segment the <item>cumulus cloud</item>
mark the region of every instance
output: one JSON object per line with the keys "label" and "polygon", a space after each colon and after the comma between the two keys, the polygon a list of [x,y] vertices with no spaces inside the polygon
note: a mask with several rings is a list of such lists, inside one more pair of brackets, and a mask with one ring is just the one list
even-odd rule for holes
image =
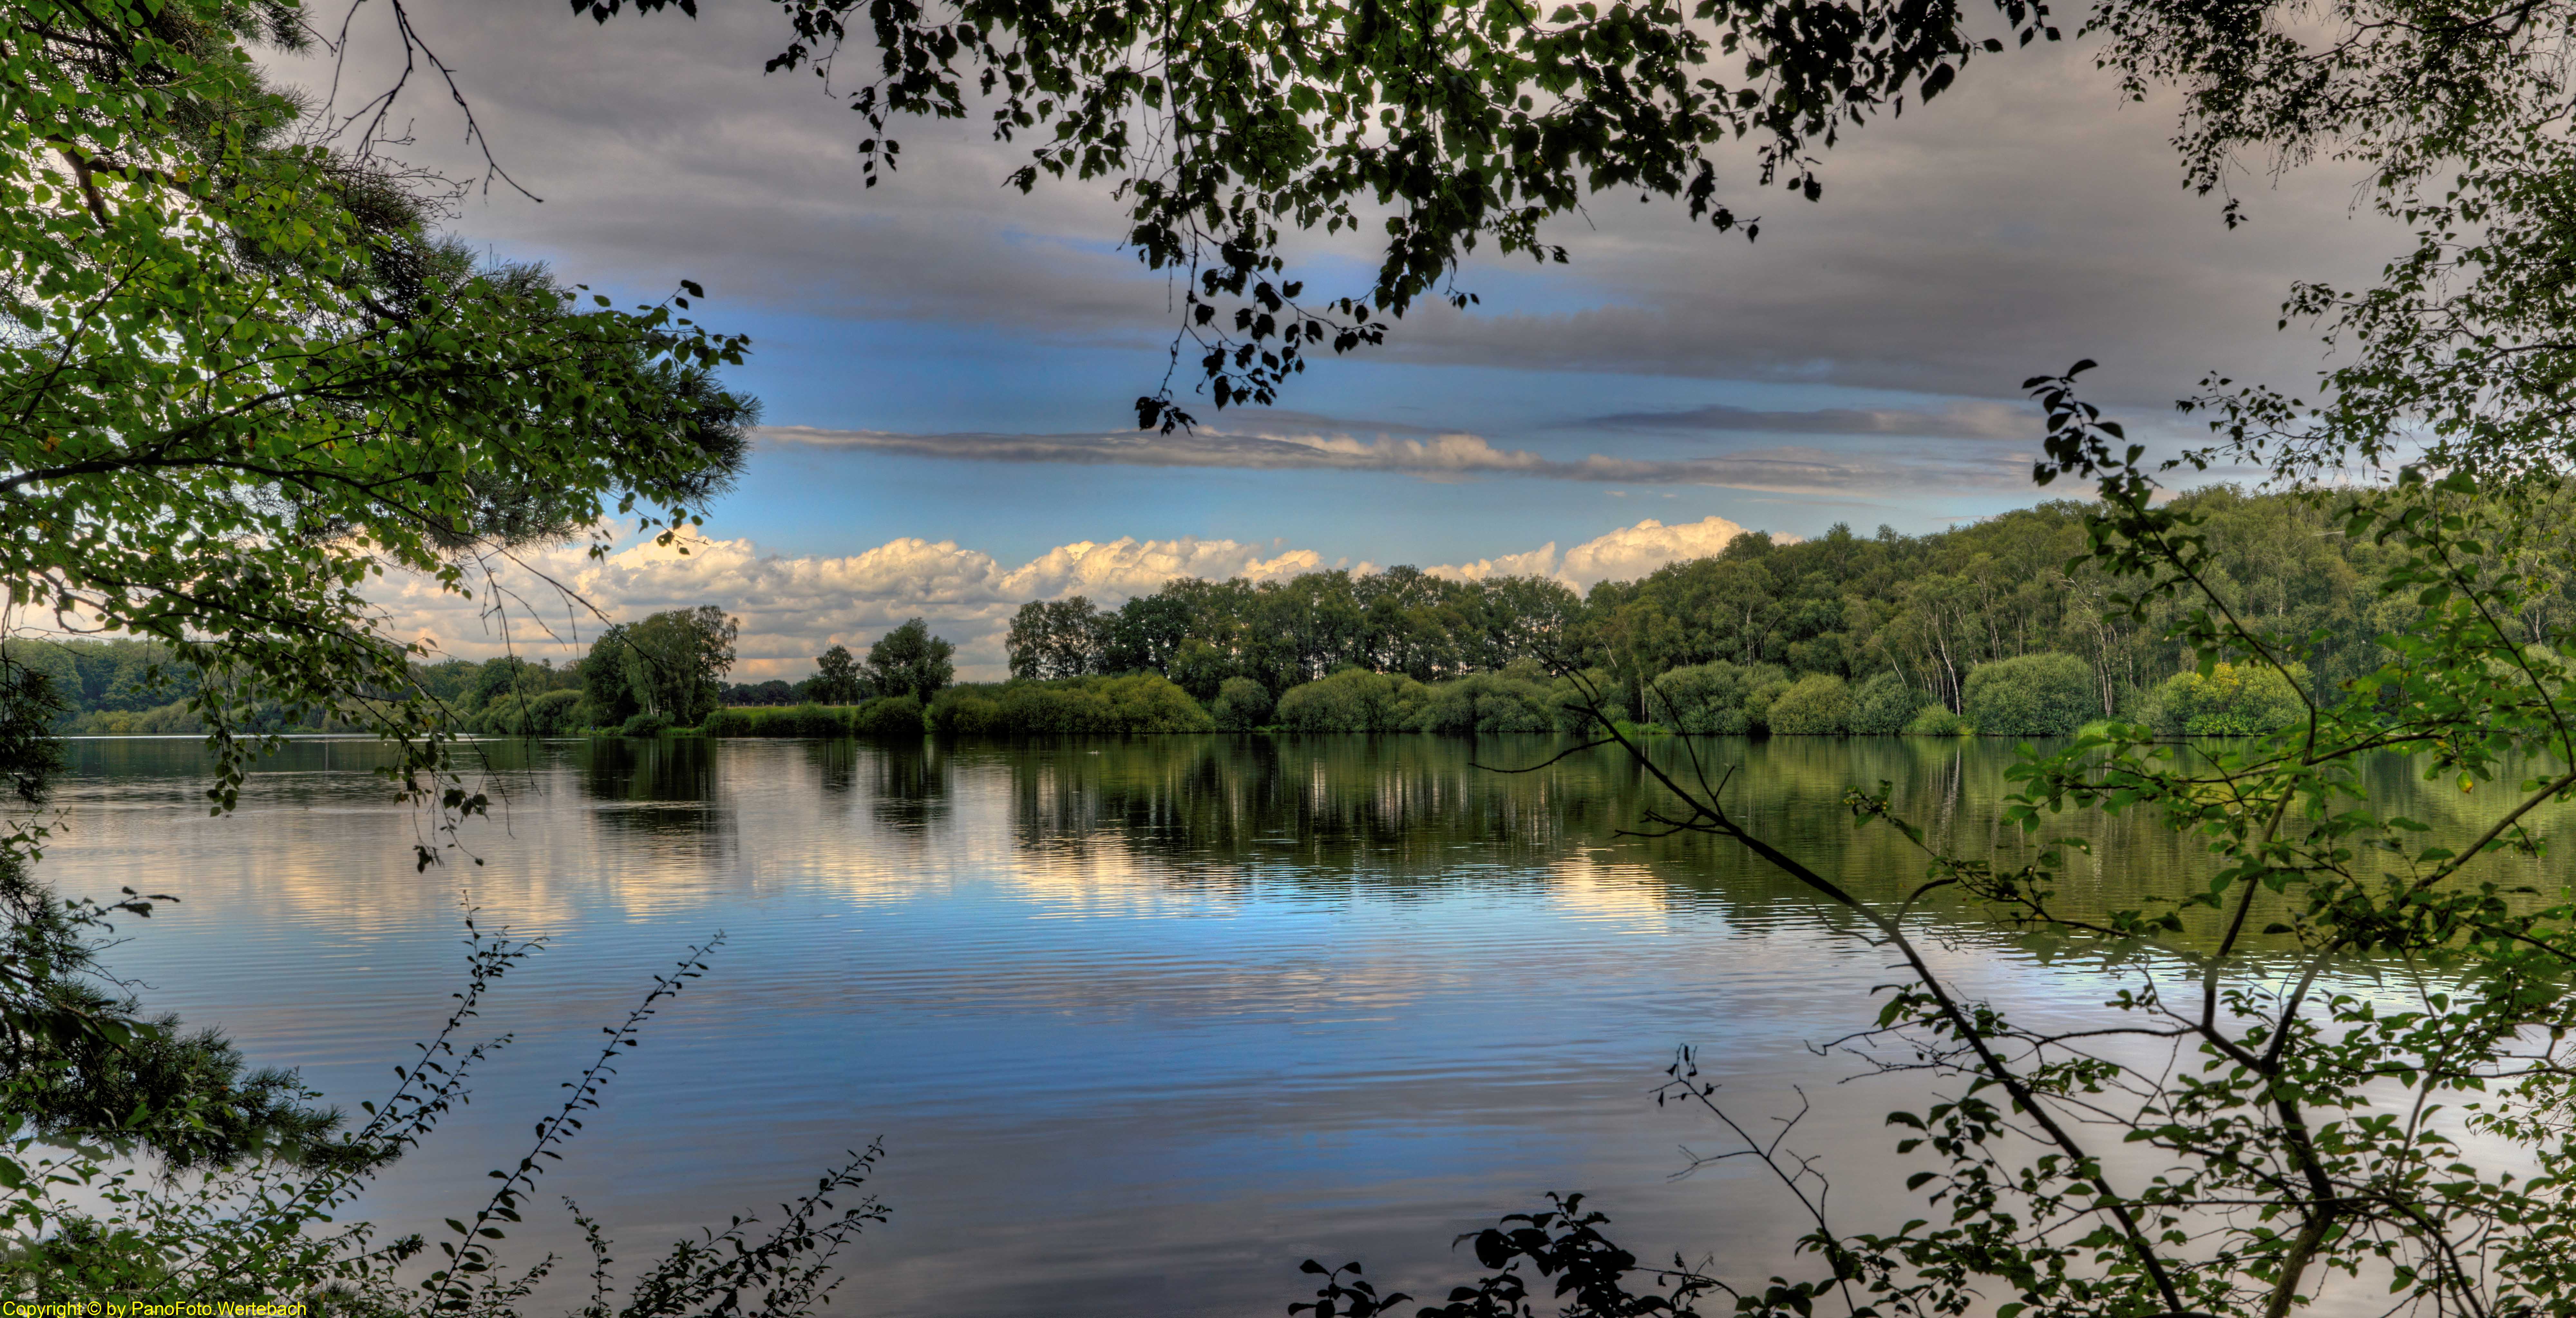
{"label": "cumulus cloud", "polygon": [[[1061,545],[1016,566],[956,543],[906,537],[846,557],[764,555],[751,539],[701,539],[674,548],[639,542],[595,560],[580,546],[531,553],[495,566],[470,600],[447,594],[426,578],[395,579],[378,596],[388,630],[457,657],[483,658],[505,653],[564,659],[578,655],[608,621],[637,619],[658,611],[714,603],[742,621],[735,680],[801,677],[812,670],[812,657],[835,643],[858,650],[913,616],[958,645],[961,676],[985,681],[1005,675],[1004,639],[1012,613],[1029,600],[1081,595],[1110,608],[1178,577],[1283,579],[1329,566],[1318,551],[1216,539],[1082,541]],[[1553,576],[1577,588],[1645,574],[1667,563],[1716,553],[1745,528],[1715,516],[1670,527],[1650,518],[1559,552],[1555,545],[1426,570],[1462,581],[1520,574]]]}
{"label": "cumulus cloud", "polygon": [[[1425,571],[1464,581],[1511,575],[1553,576],[1581,590],[1601,581],[1635,579],[1669,563],[1715,555],[1746,529],[1727,519],[1712,515],[1698,522],[1668,526],[1652,518],[1607,533],[1559,554],[1553,541],[1534,550],[1457,565],[1439,565]],[[1782,542],[1795,542],[1797,536],[1774,536]]]}
{"label": "cumulus cloud", "polygon": [[1503,476],[1608,484],[1701,485],[1780,493],[1816,493],[1882,488],[1901,483],[2018,490],[2028,484],[2028,459],[2014,455],[1936,455],[1929,459],[1894,460],[1809,447],[1778,447],[1682,459],[1640,459],[1594,453],[1567,460],[1528,451],[1499,448],[1473,433],[1439,433],[1420,438],[1384,433],[1369,439],[1346,433],[1230,433],[1204,428],[1194,433],[1090,432],[1035,434],[972,432],[933,434],[772,426],[758,433],[773,443],[962,461],[1274,470],[1291,469],[1387,472],[1437,481]]}
{"label": "cumulus cloud", "polygon": [[1225,540],[1075,542],[1013,567],[954,542],[906,537],[847,556],[765,556],[750,539],[698,539],[684,553],[645,542],[596,560],[577,547],[533,554],[499,566],[471,601],[444,594],[427,579],[406,579],[381,598],[394,634],[427,640],[445,653],[474,659],[512,651],[533,657],[577,654],[608,620],[630,620],[663,610],[713,603],[742,620],[737,680],[800,675],[811,670],[812,657],[835,643],[858,649],[916,615],[960,646],[960,668],[970,676],[999,677],[1004,662],[1001,642],[1012,613],[1027,600],[1081,594],[1112,606],[1179,576],[1270,579],[1321,569],[1322,558],[1309,550],[1268,551],[1260,546]]}

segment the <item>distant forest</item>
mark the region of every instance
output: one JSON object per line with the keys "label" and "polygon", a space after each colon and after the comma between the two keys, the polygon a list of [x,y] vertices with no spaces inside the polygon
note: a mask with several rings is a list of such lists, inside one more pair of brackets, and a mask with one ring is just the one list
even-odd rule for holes
{"label": "distant forest", "polygon": [[[1856,685],[1888,674],[1927,704],[1963,713],[1971,673],[1981,665],[2027,656],[2064,655],[2081,662],[2097,718],[2128,712],[2187,664],[2177,647],[2160,639],[2170,618],[2156,609],[2140,620],[2106,618],[2114,583],[2094,572],[2064,570],[2086,542],[2085,504],[2059,500],[1940,533],[1856,535],[1842,525],[1813,540],[1781,545],[1762,532],[1740,536],[1714,557],[1670,564],[1637,581],[1601,583],[1582,596],[1551,579],[1521,576],[1457,582],[1405,567],[1365,576],[1330,570],[1279,582],[1179,580],[1110,612],[1078,598],[1024,605],[1009,632],[1013,676],[1032,680],[1137,671],[1159,672],[1203,702],[1229,677],[1249,678],[1274,695],[1354,667],[1431,683],[1533,659],[1552,669],[1597,670],[1633,711],[1648,712],[1650,684],[1678,669],[1724,664],[1786,677],[1831,676]],[[2310,681],[2328,686],[2377,666],[2372,640],[2409,601],[2371,599],[2360,587],[2376,547],[2346,542],[2312,503],[2218,487],[2177,500],[2202,515],[2218,590],[2253,624],[2326,636]],[[2557,620],[2532,617],[2535,638]]]}
{"label": "distant forest", "polygon": [[[612,630],[592,651],[617,661],[451,660],[417,669],[422,686],[482,731],[505,734],[705,726],[719,735],[840,729],[1005,733],[1270,727],[1317,731],[1530,731],[1574,728],[1572,673],[1609,695],[1615,715],[1692,732],[2051,732],[2110,715],[2160,722],[2177,731],[2242,731],[2279,722],[2298,702],[2274,677],[2185,675],[2186,656],[2162,637],[2169,616],[2113,617],[2110,579],[2064,568],[2086,541],[2085,505],[2060,500],[1936,534],[1858,536],[1843,526],[1801,543],[1747,533],[1720,553],[1579,593],[1552,579],[1521,575],[1460,582],[1404,566],[1362,575],[1336,570],[1267,582],[1179,579],[1111,610],[1079,597],[1025,604],[1007,633],[1010,683],[950,683],[947,644],[911,623],[859,658],[836,646],[804,682],[723,683],[732,662],[732,623],[715,607],[678,611]],[[2312,502],[2215,487],[2177,501],[2200,515],[2218,591],[2250,622],[2323,639],[2305,679],[2321,691],[2377,666],[2374,640],[2414,603],[2362,591],[2380,548],[2347,542]],[[146,641],[15,641],[8,655],[53,674],[67,732],[190,732],[199,726],[184,705],[195,681]],[[901,698],[869,715],[768,717],[757,706],[856,707]],[[2524,621],[2536,640],[2555,631],[2570,602],[2564,591]],[[279,710],[275,727],[330,727],[327,715]]]}

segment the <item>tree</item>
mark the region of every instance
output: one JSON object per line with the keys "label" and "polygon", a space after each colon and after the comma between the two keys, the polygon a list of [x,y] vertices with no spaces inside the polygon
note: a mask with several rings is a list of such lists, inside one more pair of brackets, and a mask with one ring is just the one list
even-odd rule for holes
{"label": "tree", "polygon": [[659,612],[623,630],[608,657],[621,670],[637,712],[668,718],[675,726],[696,726],[721,703],[722,677],[732,668],[739,623],[715,605],[705,605],[694,609]]}
{"label": "tree", "polygon": [[[414,675],[415,645],[382,632],[364,590],[383,573],[417,572],[446,590],[469,591],[489,558],[634,513],[660,534],[688,525],[739,465],[752,404],[717,387],[712,371],[741,359],[742,343],[684,320],[685,300],[619,312],[529,266],[487,266],[430,227],[440,205],[433,183],[301,135],[298,103],[262,85],[250,46],[302,39],[291,5],[201,0],[33,2],[0,10],[0,320],[0,568],[10,628],[32,623],[146,641],[218,752],[212,806],[231,806],[246,762],[279,724],[275,713],[324,711],[400,743],[397,785],[467,813],[483,801],[442,767],[452,727]],[[94,1067],[89,1084],[136,1098],[129,1132],[184,1150],[231,1112],[266,1119],[221,1049],[199,1049],[197,1066],[147,1068],[148,1050],[184,1042],[129,1003],[80,984],[103,910],[55,900],[30,872],[41,828],[0,835],[0,876],[20,954],[0,959],[0,1062],[24,1068],[7,1089],[12,1117],[79,1125],[95,1116],[47,1105],[79,1088],[52,1083],[65,1067]],[[7,774],[43,798],[42,738],[5,746]],[[10,700],[29,710],[57,701],[51,686],[12,680]]]}
{"label": "tree", "polygon": [[629,675],[626,659],[631,628],[628,624],[612,624],[604,629],[577,667],[585,702],[599,726],[614,726],[641,712],[640,694]]}
{"label": "tree", "polygon": [[870,648],[865,665],[870,686],[881,693],[913,696],[926,705],[939,689],[947,685],[953,677],[953,644],[930,634],[922,618],[914,618],[884,635]]}
{"label": "tree", "polygon": [[1058,601],[1030,601],[1014,617],[1006,638],[1006,649],[1013,677],[1040,680],[1082,676],[1107,671],[1115,615],[1104,614],[1086,598],[1077,594]]}
{"label": "tree", "polygon": [[808,698],[817,703],[829,705],[847,705],[859,703],[866,698],[867,688],[856,659],[845,646],[834,644],[816,659],[818,670],[807,691]]}
{"label": "tree", "polygon": [[[2183,752],[2148,726],[2116,723],[2018,765],[2004,818],[2032,845],[2000,856],[1958,851],[1900,816],[1883,785],[1846,794],[1859,823],[1894,828],[1921,852],[1924,871],[1880,898],[1809,866],[1730,805],[1691,742],[1664,758],[1608,729],[1662,796],[1645,823],[1740,845],[1897,963],[1900,982],[1880,988],[1876,1025],[1842,1042],[1853,1058],[1931,1089],[1887,1118],[1914,1202],[1863,1208],[1886,1221],[1851,1224],[1823,1195],[1830,1162],[1789,1144],[1796,1132],[1729,1110],[1685,1049],[1658,1098],[1704,1109],[1758,1165],[1805,1224],[1802,1271],[1747,1284],[1688,1267],[1646,1268],[1572,1195],[1472,1236],[1486,1275],[1458,1286],[1430,1318],[1519,1313],[1550,1277],[1567,1314],[1966,1313],[2283,1315],[2344,1304],[2460,1314],[2557,1313],[2576,1289],[2564,1242],[2575,1221],[2570,1032],[2576,1029],[2576,903],[2520,882],[2549,843],[2533,829],[2547,808],[2576,804],[2576,632],[2532,641],[2523,622],[2576,564],[2556,517],[2570,480],[2556,473],[2503,483],[2409,469],[2383,488],[2316,490],[2345,533],[2395,550],[2381,583],[2410,602],[2374,670],[2324,701],[2297,680],[2319,637],[2290,628],[2250,626],[2216,585],[2204,516],[2158,499],[2155,468],[2061,376],[2033,382],[2052,425],[2042,474],[2092,477],[2102,498],[2087,557],[2113,574],[2130,618],[2179,601],[2169,632],[2211,667],[2258,668],[2302,707],[2291,725]],[[2090,1016],[2054,989],[2032,1004],[1987,998],[1942,946],[1953,925],[1926,906],[1964,902],[2068,964],[2091,957]],[[2143,811],[2205,860],[2133,905],[2103,911],[2089,845],[2051,832],[2080,810]],[[2426,825],[2374,809],[2365,786],[2391,748],[2417,749],[2424,774],[2489,802],[2472,838],[2430,840]],[[1310,1260],[1326,1312],[1373,1318],[1410,1303]]]}
{"label": "tree", "polygon": [[742,344],[682,319],[686,300],[620,313],[528,266],[485,267],[427,227],[434,201],[382,165],[296,141],[297,103],[262,86],[246,45],[255,34],[297,32],[291,12],[186,0],[173,6],[36,4],[11,10],[0,33],[23,56],[6,77],[14,113],[0,133],[0,255],[14,332],[0,349],[0,569],[16,608],[66,627],[148,637],[207,680],[190,698],[224,753],[220,801],[237,785],[241,715],[264,700],[295,708],[334,705],[410,744],[434,743],[438,724],[411,680],[409,646],[377,633],[362,588],[383,571],[418,571],[449,590],[470,589],[481,556],[564,536],[633,511],[664,534],[689,524],[739,465],[752,404],[715,387],[711,369],[740,359]]}

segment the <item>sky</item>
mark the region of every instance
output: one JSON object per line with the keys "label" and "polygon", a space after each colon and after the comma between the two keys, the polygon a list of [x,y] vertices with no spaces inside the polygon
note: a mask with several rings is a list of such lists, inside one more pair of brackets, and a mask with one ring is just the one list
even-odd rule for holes
{"label": "sky", "polygon": [[[1133,399],[1164,376],[1178,291],[1118,246],[1118,209],[1103,187],[1044,182],[1029,196],[1000,185],[1023,148],[991,142],[975,120],[905,124],[903,167],[874,190],[862,186],[858,117],[816,77],[761,71],[787,31],[775,4],[738,0],[596,24],[556,3],[450,3],[416,6],[419,33],[450,66],[495,157],[534,198],[499,184],[469,193],[448,227],[497,258],[539,261],[624,301],[656,300],[691,278],[702,322],[754,340],[729,384],[764,400],[764,423],[740,485],[707,512],[704,544],[686,557],[629,543],[604,562],[572,550],[534,555],[505,594],[446,600],[418,582],[387,587],[388,625],[458,655],[573,653],[602,617],[714,602],[744,619],[737,680],[803,676],[827,644],[859,647],[913,615],[958,643],[963,677],[1001,676],[1001,632],[1021,602],[1079,592],[1110,606],[1176,575],[1275,577],[1325,567],[1552,573],[1580,587],[1712,552],[1746,529],[1806,538],[1837,524],[1924,533],[2030,504],[2040,422],[2018,382],[2093,357],[2089,396],[2165,444],[2193,434],[2172,409],[2210,371],[2300,389],[2326,359],[2312,332],[2276,326],[2293,280],[2365,281],[2398,246],[2398,234],[2355,205],[2361,177],[2333,161],[2236,180],[2253,222],[2229,231],[2216,198],[2188,193],[2170,147],[2172,105],[2127,102],[2081,41],[1980,59],[1941,100],[1854,131],[1826,155],[1821,201],[1754,190],[1749,166],[1721,174],[1721,199],[1762,221],[1758,242],[1692,225],[1679,206],[1603,196],[1550,228],[1571,264],[1476,258],[1458,276],[1478,306],[1415,310],[1380,348],[1314,363],[1269,410],[1194,408],[1206,425],[1173,437],[1133,431]],[[324,55],[276,58],[276,78],[348,99],[386,84],[396,52],[385,8],[358,6],[341,67]],[[400,103],[412,160],[463,177],[481,163],[443,89],[416,80]],[[1298,270],[1319,291],[1365,291],[1366,246],[1315,238],[1293,248]],[[532,586],[531,568],[571,581],[597,615]]]}

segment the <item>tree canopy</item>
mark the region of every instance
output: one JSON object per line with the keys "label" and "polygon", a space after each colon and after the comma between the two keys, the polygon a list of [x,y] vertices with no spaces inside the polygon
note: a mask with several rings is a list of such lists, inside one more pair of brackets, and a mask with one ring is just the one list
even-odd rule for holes
{"label": "tree canopy", "polygon": [[[211,807],[231,806],[246,759],[284,710],[326,714],[403,742],[402,784],[463,812],[481,801],[442,769],[448,726],[414,675],[415,641],[386,634],[368,593],[388,573],[414,573],[508,613],[521,602],[489,590],[479,569],[518,546],[577,537],[615,514],[666,532],[689,524],[739,467],[753,404],[721,388],[714,371],[741,358],[743,341],[690,323],[686,298],[622,311],[531,266],[486,264],[437,229],[444,186],[363,150],[341,150],[259,73],[253,48],[307,36],[292,4],[219,0],[29,0],[0,15],[0,503],[0,629],[104,634],[148,644],[149,658],[109,679],[115,691],[170,690],[219,750]],[[0,972],[0,1049],[20,1117],[134,1121],[168,1151],[224,1156],[257,1132],[207,1114],[283,1117],[276,1083],[247,1080],[218,1039],[190,1043],[83,979],[102,909],[56,901],[28,871],[47,827],[33,815],[0,833],[0,875],[14,929]],[[0,725],[44,727],[61,704],[64,673],[19,663],[0,647]],[[47,737],[0,742],[22,805],[42,806],[50,767]]]}
{"label": "tree canopy", "polygon": [[[406,686],[411,646],[380,634],[366,592],[387,571],[421,572],[451,591],[475,589],[477,555],[580,534],[611,514],[636,513],[665,529],[688,524],[740,462],[751,403],[718,388],[711,371],[741,358],[742,342],[689,323],[685,299],[623,312],[526,266],[483,266],[432,228],[438,194],[378,159],[336,152],[301,133],[298,103],[261,83],[250,45],[300,32],[291,7],[239,7],[202,0],[97,5],[38,1],[0,16],[9,112],[0,129],[0,463],[0,571],[19,621],[150,638],[205,677],[190,698],[226,745],[240,712],[260,702],[356,710],[397,735],[435,738],[435,721]],[[230,751],[218,805],[238,779]]]}
{"label": "tree canopy", "polygon": [[863,665],[868,685],[882,695],[908,695],[926,704],[954,678],[953,644],[930,633],[923,619],[916,617],[893,629],[872,644]]}

